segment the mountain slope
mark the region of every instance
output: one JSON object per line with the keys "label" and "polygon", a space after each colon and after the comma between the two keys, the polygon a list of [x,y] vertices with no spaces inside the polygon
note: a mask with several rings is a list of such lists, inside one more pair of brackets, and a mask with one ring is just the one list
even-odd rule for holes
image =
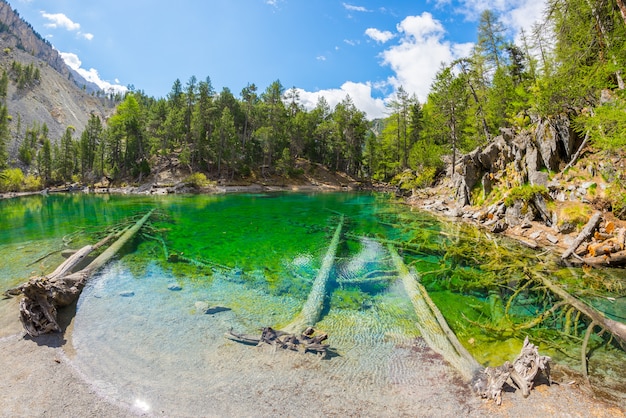
{"label": "mountain slope", "polygon": [[[41,126],[46,123],[51,141],[56,142],[63,134],[68,126],[74,126],[76,136],[80,135],[84,129],[91,114],[97,115],[104,121],[112,113],[114,103],[107,98],[88,93],[98,87],[88,82],[66,65],[59,53],[10,7],[6,1],[0,0],[0,73],[4,70],[9,76],[9,84],[7,90],[6,103],[11,119],[11,139],[8,149],[12,160],[14,160],[25,130],[37,124]],[[33,80],[25,86],[18,86],[16,73],[11,69],[15,62],[23,67],[31,66],[40,72],[38,80]]]}

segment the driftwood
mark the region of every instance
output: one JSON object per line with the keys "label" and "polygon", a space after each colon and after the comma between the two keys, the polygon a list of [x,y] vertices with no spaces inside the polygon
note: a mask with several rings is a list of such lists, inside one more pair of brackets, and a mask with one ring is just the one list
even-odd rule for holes
{"label": "driftwood", "polygon": [[269,344],[278,348],[302,352],[313,352],[319,354],[323,357],[327,356],[329,346],[323,343],[328,337],[326,333],[316,334],[315,330],[311,327],[306,328],[301,334],[294,334],[274,329],[270,327],[264,327],[260,337],[234,333],[232,330],[225,334],[226,338],[245,344],[259,346],[265,344]]}
{"label": "driftwood", "polygon": [[539,355],[538,347],[529,342],[526,336],[521,352],[512,364],[507,361],[501,366],[493,368],[489,367],[485,368],[477,377],[473,383],[474,390],[484,398],[493,399],[499,406],[501,403],[501,394],[505,384],[510,379],[521,391],[524,397],[528,397],[538,375],[540,371],[544,372],[550,384],[550,357]]}
{"label": "driftwood", "polygon": [[619,267],[626,266],[626,251],[625,250],[609,253],[603,253],[603,255],[585,257],[569,260],[568,263],[573,266],[581,266],[586,265],[594,267]]}
{"label": "driftwood", "polygon": [[467,381],[471,383],[473,388],[481,397],[492,399],[499,405],[504,384],[511,379],[521,391],[524,397],[528,396],[539,371],[544,371],[549,379],[549,357],[539,355],[538,348],[525,339],[521,353],[512,363],[506,362],[501,366],[483,368],[475,359],[462,345],[454,333],[449,327],[445,319],[426,291],[419,281],[417,275],[409,270],[393,246],[389,245],[389,250],[397,270],[400,275],[407,293],[412,302],[418,318],[417,325],[421,335],[430,347],[436,352],[442,355]]}
{"label": "driftwood", "polygon": [[[61,330],[57,320],[57,309],[71,304],[78,298],[89,277],[113,257],[139,230],[152,214],[152,210],[132,226],[117,234],[111,235],[97,244],[84,247],[75,253],[63,263],[53,272],[48,275],[34,277],[17,288],[24,297],[20,302],[20,319],[25,329],[29,335],[34,336]],[[114,238],[118,239],[85,267],[78,271],[71,272],[76,268],[95,250],[109,242]]]}
{"label": "driftwood", "polygon": [[473,380],[482,367],[460,342],[448,325],[445,319],[428,294],[416,275],[409,270],[394,247],[390,244],[388,248],[395,266],[402,280],[405,289],[414,307],[418,319],[416,325],[427,344],[436,352],[441,355],[468,381]]}
{"label": "driftwood", "polygon": [[595,230],[601,222],[602,216],[601,212],[596,212],[590,219],[569,248],[562,254],[561,258],[564,260],[573,254],[580,245],[586,240],[592,236]]}

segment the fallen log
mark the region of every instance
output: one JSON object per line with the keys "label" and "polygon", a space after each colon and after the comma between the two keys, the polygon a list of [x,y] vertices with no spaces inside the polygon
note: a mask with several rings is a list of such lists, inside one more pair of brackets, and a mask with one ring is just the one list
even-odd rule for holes
{"label": "fallen log", "polygon": [[554,294],[587,317],[596,324],[610,332],[615,337],[620,340],[622,344],[626,343],[626,324],[613,320],[607,317],[601,312],[595,309],[584,302],[578,299],[556,284],[546,277],[537,273],[533,273],[533,278],[540,281],[548,290]]}
{"label": "fallen log", "polygon": [[576,238],[569,248],[561,255],[561,259],[564,260],[571,256],[582,243],[590,237],[592,236],[595,230],[598,226],[602,218],[601,212],[596,212],[589,220],[583,229]]}
{"label": "fallen log", "polygon": [[598,243],[593,243],[588,246],[587,249],[588,254],[592,257],[598,257],[615,253],[621,250],[620,246],[614,239],[608,239]]}
{"label": "fallen log", "polygon": [[422,337],[433,350],[444,357],[453,367],[457,369],[466,380],[470,381],[475,377],[482,367],[460,342],[449,326],[441,313],[429,296],[426,290],[414,273],[409,270],[398,253],[393,246],[389,244],[388,248],[395,266],[404,285],[406,291],[414,307],[418,319],[416,324]]}
{"label": "fallen log", "polygon": [[340,221],[325,255],[308,297],[300,313],[286,326],[281,330],[275,330],[270,327],[262,328],[262,335],[258,338],[253,336],[234,333],[231,329],[225,336],[229,339],[246,344],[260,344],[265,343],[275,345],[281,348],[296,350],[300,350],[304,352],[311,351],[321,354],[325,356],[329,348],[327,344],[321,343],[329,337],[325,334],[314,336],[315,330],[311,327],[319,321],[323,308],[327,285],[334,262],[338,245],[340,240],[344,218],[341,214]]}
{"label": "fallen log", "polygon": [[340,240],[344,217],[342,215],[333,237],[325,255],[308,297],[301,311],[292,322],[283,328],[283,331],[296,334],[301,332],[308,327],[311,327],[319,321],[323,308],[327,285],[334,262],[338,245]]}
{"label": "fallen log", "polygon": [[[90,276],[107,262],[134,236],[149,218],[153,211],[153,209],[132,226],[117,234],[111,235],[94,245],[84,247],[69,258],[50,274],[45,276],[36,276],[17,288],[25,296],[20,302],[20,319],[27,333],[32,336],[36,336],[47,333],[62,330],[57,320],[57,309],[71,304],[77,299]],[[81,264],[88,255],[115,237],[119,237],[108,248],[81,270],[75,272],[71,271]]]}
{"label": "fallen log", "polygon": [[501,401],[501,394],[505,383],[510,380],[521,390],[525,398],[529,395],[539,371],[547,372],[549,380],[549,357],[539,355],[537,347],[530,343],[526,337],[520,355],[514,360],[513,364],[506,362],[501,366],[494,368],[481,366],[475,358],[465,349],[449,326],[441,313],[419,281],[418,277],[409,270],[393,246],[389,245],[389,251],[417,315],[417,326],[421,335],[430,347],[447,361],[469,382],[476,393],[485,398],[492,399],[499,405]]}

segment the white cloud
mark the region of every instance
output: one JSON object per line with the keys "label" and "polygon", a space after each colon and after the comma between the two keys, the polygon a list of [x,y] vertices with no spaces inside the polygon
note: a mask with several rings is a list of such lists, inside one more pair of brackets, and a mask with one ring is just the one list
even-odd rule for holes
{"label": "white cloud", "polygon": [[457,12],[465,16],[466,20],[475,21],[479,20],[481,13],[485,10],[490,10],[499,15],[501,21],[504,25],[512,30],[512,35],[517,37],[523,28],[528,34],[533,24],[541,20],[546,4],[546,0],[461,0],[461,5]]}
{"label": "white cloud", "polygon": [[385,43],[394,37],[394,35],[389,31],[380,31],[379,29],[373,28],[370,28],[366,29],[365,34],[377,42],[381,43]]}
{"label": "white cloud", "polygon": [[532,26],[536,23],[541,21],[545,6],[545,0],[523,0],[518,2],[517,6],[506,13],[502,19],[504,24],[513,28],[516,37],[518,37],[522,29],[528,34],[530,34]]}
{"label": "white cloud", "polygon": [[365,112],[368,119],[380,118],[385,116],[385,104],[383,99],[372,97],[372,83],[358,83],[347,81],[338,89],[321,90],[316,92],[308,92],[302,89],[298,89],[300,99],[303,106],[308,109],[313,109],[316,105],[320,96],[323,96],[331,107],[335,106],[343,100],[349,95],[358,110]]}
{"label": "white cloud", "polygon": [[52,28],[64,28],[69,31],[78,31],[80,28],[80,24],[74,22],[64,14],[60,13],[52,14],[41,11],[42,18],[43,17],[49,21],[49,23],[45,24],[45,27]]}
{"label": "white cloud", "polygon": [[91,41],[93,39],[94,35],[90,33],[79,33],[79,35],[83,37],[85,39]]}
{"label": "white cloud", "polygon": [[327,60],[326,56],[322,55],[320,55],[316,57],[316,60],[322,61],[326,61]]}
{"label": "white cloud", "polygon": [[127,87],[120,85],[118,80],[116,80],[117,85],[101,79],[96,69],[92,68],[88,70],[81,67],[82,63],[78,56],[73,53],[68,53],[60,52],[60,55],[68,66],[77,72],[88,81],[92,82],[106,92],[112,91],[122,93],[127,92]]}
{"label": "white cloud", "polygon": [[343,6],[346,10],[360,12],[368,12],[370,11],[366,8],[362,6],[350,5],[352,4],[343,3]]}
{"label": "white cloud", "polygon": [[402,86],[410,94],[415,93],[422,103],[426,100],[432,81],[442,62],[448,63],[457,58],[468,55],[473,44],[455,44],[443,39],[445,32],[440,22],[434,19],[430,13],[425,12],[418,16],[409,16],[396,26],[401,37],[398,44],[390,47],[382,53],[383,65],[389,65],[395,74],[389,81],[395,88]]}

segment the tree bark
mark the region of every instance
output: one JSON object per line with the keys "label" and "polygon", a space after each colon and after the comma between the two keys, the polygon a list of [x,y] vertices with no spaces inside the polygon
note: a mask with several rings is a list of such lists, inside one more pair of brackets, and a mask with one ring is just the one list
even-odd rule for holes
{"label": "tree bark", "polygon": [[574,253],[580,244],[591,236],[596,228],[597,228],[602,218],[601,212],[596,212],[590,219],[569,248],[562,254],[561,259],[564,260]]}
{"label": "tree bark", "polygon": [[392,245],[388,246],[393,262],[402,280],[405,289],[414,307],[418,320],[416,325],[427,344],[436,352],[444,357],[467,381],[471,381],[482,368],[482,367],[462,345],[454,333],[449,327],[444,317],[429,296],[426,290],[419,282],[418,278],[407,267],[398,253]]}
{"label": "tree bark", "polygon": [[71,273],[85,258],[89,254],[106,243],[116,235],[112,235],[92,246],[84,247],[59,266],[54,272],[46,276],[34,277],[18,288],[25,297],[20,301],[20,319],[27,333],[32,337],[55,331],[61,331],[57,318],[57,308],[68,306],[78,298],[89,277],[113,257],[139,230],[152,214],[153,209],[131,227],[125,230],[113,244],[81,270]]}

